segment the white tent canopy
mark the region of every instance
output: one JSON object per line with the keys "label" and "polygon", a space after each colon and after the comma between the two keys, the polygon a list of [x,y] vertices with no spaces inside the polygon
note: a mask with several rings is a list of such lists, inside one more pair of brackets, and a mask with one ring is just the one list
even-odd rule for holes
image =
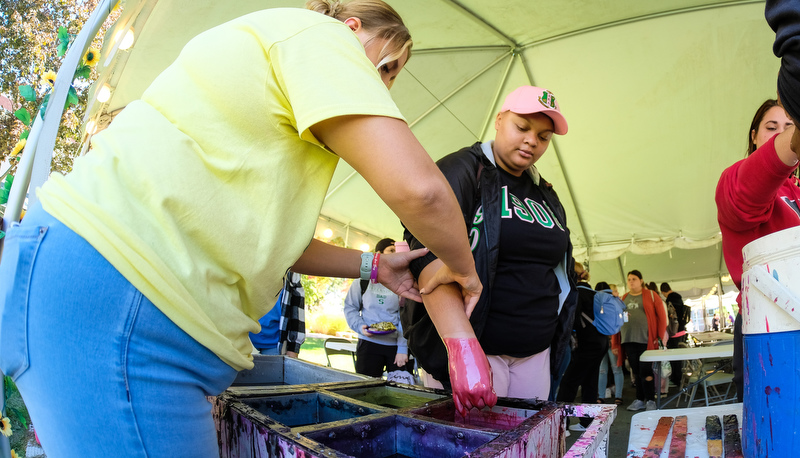
{"label": "white tent canopy", "polygon": [[[388,0],[404,18],[414,38],[413,56],[391,91],[417,137],[434,160],[474,142],[493,139],[493,119],[506,94],[523,83],[545,87],[554,92],[569,123],[569,134],[556,138],[538,166],[543,176],[553,184],[566,208],[577,261],[588,261],[593,280],[623,285],[626,271],[641,269],[647,281],[670,281],[674,290],[696,295],[719,283],[726,272],[713,195],[720,171],[744,155],[746,134],[753,113],[765,98],[774,98],[779,61],[772,53],[773,33],[765,22],[763,1],[682,0],[591,2],[583,0],[496,1]],[[302,6],[304,1],[238,0],[234,3],[202,0],[125,0],[123,14],[108,34],[94,91],[105,85],[113,90],[107,103],[92,101],[88,117],[99,125],[137,96],[175,58],[185,41],[205,29],[251,11],[280,6]],[[340,161],[324,204],[320,226],[347,227],[355,237],[372,244],[380,236],[402,237],[399,220],[350,166]],[[134,30],[134,46],[125,52],[116,48],[128,29]]]}

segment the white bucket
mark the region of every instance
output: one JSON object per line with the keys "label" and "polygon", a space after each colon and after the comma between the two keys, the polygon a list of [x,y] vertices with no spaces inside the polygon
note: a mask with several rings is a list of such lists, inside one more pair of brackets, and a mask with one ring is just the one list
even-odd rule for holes
{"label": "white bucket", "polygon": [[771,234],[754,241],[744,247],[744,274],[742,278],[743,358],[743,427],[742,442],[743,450],[748,457],[791,456],[800,448],[800,391],[800,226]]}
{"label": "white bucket", "polygon": [[800,226],[773,233],[758,239],[746,245],[743,250],[744,261],[743,265],[741,314],[743,319],[742,334],[757,334],[794,331],[800,330]]}

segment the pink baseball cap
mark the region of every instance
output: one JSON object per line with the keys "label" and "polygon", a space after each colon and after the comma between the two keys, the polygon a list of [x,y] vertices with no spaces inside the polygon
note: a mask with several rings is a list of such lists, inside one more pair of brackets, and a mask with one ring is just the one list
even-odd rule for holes
{"label": "pink baseball cap", "polygon": [[561,113],[555,97],[549,90],[532,86],[521,86],[509,94],[506,98],[502,106],[500,112],[510,111],[521,115],[525,114],[542,113],[551,118],[554,124],[554,134],[563,135],[567,133],[568,129],[567,121]]}

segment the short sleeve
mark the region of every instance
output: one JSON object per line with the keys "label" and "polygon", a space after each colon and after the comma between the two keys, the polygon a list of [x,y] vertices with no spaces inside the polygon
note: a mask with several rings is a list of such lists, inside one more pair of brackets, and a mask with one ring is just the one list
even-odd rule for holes
{"label": "short sleeve", "polygon": [[307,129],[324,120],[347,115],[372,115],[392,117],[405,120],[390,95],[388,90],[381,80],[377,70],[368,59],[358,38],[343,23],[332,22],[317,24],[273,45],[269,50],[270,57],[277,81],[291,107],[299,134],[305,140],[319,143]]}

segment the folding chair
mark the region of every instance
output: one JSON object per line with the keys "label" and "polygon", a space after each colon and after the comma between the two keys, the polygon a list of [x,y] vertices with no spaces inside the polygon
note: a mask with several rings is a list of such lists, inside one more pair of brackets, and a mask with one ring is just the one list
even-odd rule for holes
{"label": "folding chair", "polygon": [[355,353],[354,349],[356,344],[352,341],[344,338],[334,337],[324,340],[324,345],[328,367],[331,366],[330,356],[335,355],[347,355],[351,356],[355,368]]}
{"label": "folding chair", "polygon": [[[681,384],[681,389],[690,384],[694,384],[691,389],[687,406],[692,408],[699,385],[702,385],[706,406],[725,403],[736,400],[735,396],[730,394],[733,381],[733,374],[719,371],[719,368],[727,364],[727,360],[721,360],[707,361],[704,363],[699,360],[694,360],[687,362],[688,371],[684,375],[684,379]],[[726,385],[725,393],[721,393],[717,386]],[[696,382],[709,373],[712,374],[699,383]]]}

